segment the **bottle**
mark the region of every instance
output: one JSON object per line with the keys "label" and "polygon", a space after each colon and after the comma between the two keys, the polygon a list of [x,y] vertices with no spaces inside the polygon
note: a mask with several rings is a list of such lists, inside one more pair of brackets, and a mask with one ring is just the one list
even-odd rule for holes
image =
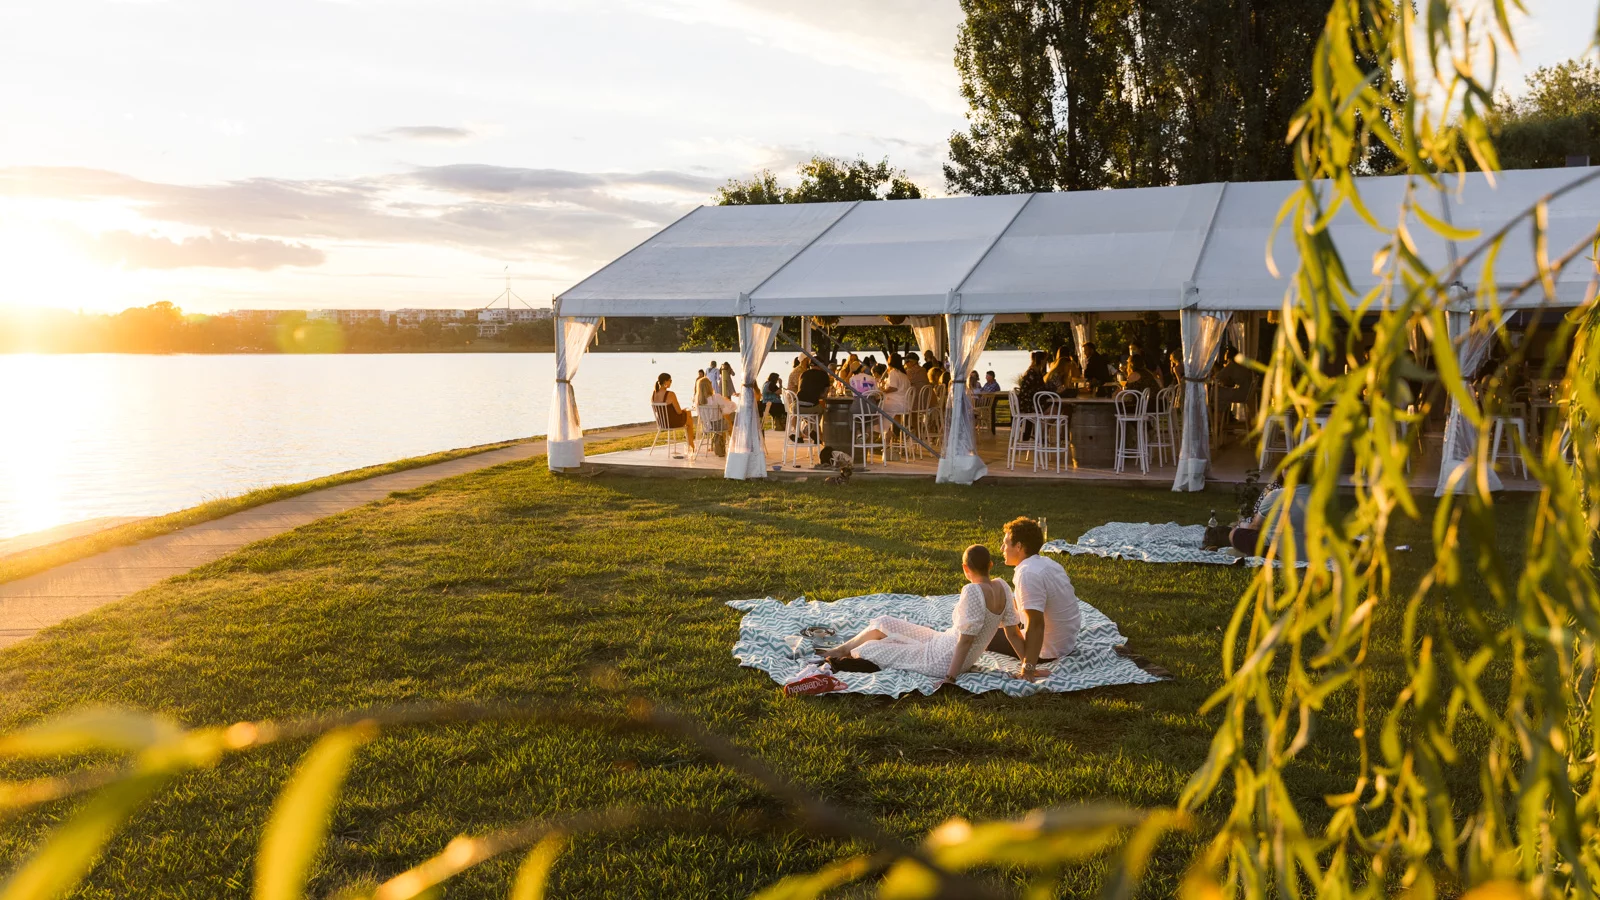
{"label": "bottle", "polygon": [[1210,511],[1210,518],[1208,522],[1208,527],[1215,528],[1220,526],[1214,509]]}

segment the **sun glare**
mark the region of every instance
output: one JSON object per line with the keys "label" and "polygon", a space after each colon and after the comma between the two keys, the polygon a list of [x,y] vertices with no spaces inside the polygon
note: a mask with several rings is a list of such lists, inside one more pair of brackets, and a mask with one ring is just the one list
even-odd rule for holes
{"label": "sun glare", "polygon": [[130,294],[126,275],[88,259],[73,246],[68,232],[55,223],[24,216],[0,215],[0,306],[78,308],[106,311],[120,310],[125,306]]}

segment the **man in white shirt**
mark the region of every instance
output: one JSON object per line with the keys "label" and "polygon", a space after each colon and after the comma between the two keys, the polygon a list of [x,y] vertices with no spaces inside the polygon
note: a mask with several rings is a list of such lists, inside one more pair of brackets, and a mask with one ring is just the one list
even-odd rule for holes
{"label": "man in white shirt", "polygon": [[1044,540],[1042,530],[1035,520],[1023,516],[1005,525],[1002,549],[1006,563],[1014,566],[1013,591],[1021,626],[1007,626],[989,645],[988,649],[1022,660],[1022,677],[1031,679],[1049,674],[1048,670],[1038,669],[1039,663],[1052,661],[1073,652],[1081,625],[1081,614],[1074,588],[1063,567],[1057,561],[1039,556]]}

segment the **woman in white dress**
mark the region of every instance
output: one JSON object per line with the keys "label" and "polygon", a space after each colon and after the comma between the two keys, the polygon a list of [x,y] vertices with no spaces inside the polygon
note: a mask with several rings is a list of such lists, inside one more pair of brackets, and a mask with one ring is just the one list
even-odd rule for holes
{"label": "woman in white dress", "polygon": [[983,545],[971,545],[963,554],[963,570],[969,582],[963,589],[953,611],[951,628],[941,632],[892,616],[879,616],[872,619],[866,629],[845,643],[822,654],[827,660],[839,660],[850,657],[866,660],[882,668],[893,668],[917,672],[941,680],[940,684],[952,683],[978,660],[999,628],[1019,624],[1009,587],[1004,580],[989,578],[993,558]]}

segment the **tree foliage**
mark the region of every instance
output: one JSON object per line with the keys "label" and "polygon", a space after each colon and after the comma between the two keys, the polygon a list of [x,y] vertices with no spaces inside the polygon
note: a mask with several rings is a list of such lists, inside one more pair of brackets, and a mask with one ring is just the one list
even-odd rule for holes
{"label": "tree foliage", "polygon": [[731,179],[718,192],[715,198],[717,205],[756,205],[782,203],[839,202],[889,199],[918,199],[924,195],[921,189],[908,179],[904,171],[891,166],[886,157],[873,164],[863,158],[847,159],[817,155],[796,167],[801,180],[794,187],[783,187],[771,170],[762,170],[747,179]]}
{"label": "tree foliage", "polygon": [[1205,3],[1157,0],[961,0],[966,16],[955,51],[968,110],[969,129],[951,135],[945,177],[951,191],[984,194],[1293,178],[1294,170],[1283,136],[1294,113],[1313,88],[1307,65],[1327,6],[1322,0],[1221,0]]}
{"label": "tree foliage", "polygon": [[1507,169],[1562,167],[1569,156],[1585,156],[1600,163],[1600,68],[1590,61],[1569,60],[1553,66],[1541,67],[1526,77],[1523,94],[1514,98],[1501,93],[1489,118],[1501,167]]}

